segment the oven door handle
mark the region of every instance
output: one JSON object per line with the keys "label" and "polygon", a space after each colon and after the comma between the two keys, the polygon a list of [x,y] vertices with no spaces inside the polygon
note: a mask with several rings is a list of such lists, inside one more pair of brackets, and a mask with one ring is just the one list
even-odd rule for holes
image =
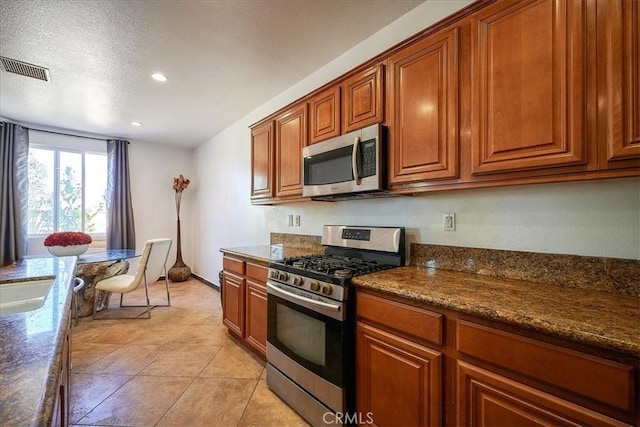
{"label": "oven door handle", "polygon": [[352,168],[354,179],[354,181],[356,185],[360,185],[361,183],[361,179],[358,173],[358,153],[361,140],[359,136],[357,136],[354,141],[353,149],[352,154]]}
{"label": "oven door handle", "polygon": [[337,312],[341,312],[341,306],[333,304],[326,303],[306,298],[287,291],[273,285],[267,282],[266,286],[267,286],[268,293],[271,293],[284,299],[294,300],[306,306],[315,306],[319,307],[323,309]]}

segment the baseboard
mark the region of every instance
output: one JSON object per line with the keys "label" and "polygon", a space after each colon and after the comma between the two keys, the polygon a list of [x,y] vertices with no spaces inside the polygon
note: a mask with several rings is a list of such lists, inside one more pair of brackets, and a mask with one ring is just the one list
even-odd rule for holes
{"label": "baseboard", "polygon": [[219,291],[220,291],[220,286],[196,274],[192,272],[191,275],[191,276],[205,284]]}

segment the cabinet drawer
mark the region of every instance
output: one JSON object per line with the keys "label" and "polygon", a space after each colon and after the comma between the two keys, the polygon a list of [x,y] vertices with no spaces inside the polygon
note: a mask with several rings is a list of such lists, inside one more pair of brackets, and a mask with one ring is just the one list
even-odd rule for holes
{"label": "cabinet drawer", "polygon": [[264,266],[251,263],[247,262],[246,265],[246,276],[261,282],[266,282],[267,278],[267,274],[268,268]]}
{"label": "cabinet drawer", "polygon": [[223,270],[233,272],[241,275],[245,275],[245,265],[244,261],[230,257],[224,256],[223,259]]}
{"label": "cabinet drawer", "polygon": [[381,324],[415,337],[423,339],[434,344],[441,345],[443,340],[443,315],[383,298],[362,293],[358,293],[356,305],[357,316],[362,319],[367,319]]}
{"label": "cabinet drawer", "polygon": [[633,367],[516,335],[462,320],[457,322],[457,351],[518,373],[576,393],[583,396],[626,411],[632,411],[634,406]]}
{"label": "cabinet drawer", "polygon": [[629,426],[619,421],[528,386],[462,361],[457,361],[457,379],[458,391],[456,395],[458,408],[456,425],[465,426],[477,425],[482,426],[494,425],[495,420],[499,420],[501,425],[510,426],[542,425],[553,426]]}

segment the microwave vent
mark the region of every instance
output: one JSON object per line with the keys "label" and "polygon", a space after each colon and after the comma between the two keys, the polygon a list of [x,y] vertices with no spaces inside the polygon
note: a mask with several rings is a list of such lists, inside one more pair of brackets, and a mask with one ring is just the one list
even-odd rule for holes
{"label": "microwave vent", "polygon": [[5,57],[0,57],[0,61],[5,71],[16,74],[44,81],[50,81],[50,74],[49,69],[43,67],[12,59]]}

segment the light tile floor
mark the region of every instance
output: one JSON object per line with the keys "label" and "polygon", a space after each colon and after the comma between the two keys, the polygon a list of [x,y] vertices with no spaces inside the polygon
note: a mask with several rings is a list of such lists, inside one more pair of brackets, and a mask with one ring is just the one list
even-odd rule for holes
{"label": "light tile floor", "polygon": [[[170,283],[172,307],[157,307],[152,310],[151,319],[104,320],[80,319],[80,324],[72,328],[72,367],[70,396],[71,424],[81,426],[307,426],[309,425],[266,387],[264,363],[230,336],[223,325],[219,292],[193,278],[182,283]],[[161,304],[165,296],[163,280],[153,284],[151,302]],[[141,303],[143,294],[140,289],[134,293],[125,295],[125,304]],[[117,313],[135,315],[140,309],[127,308]],[[117,311],[119,296],[114,294],[110,306]]]}

